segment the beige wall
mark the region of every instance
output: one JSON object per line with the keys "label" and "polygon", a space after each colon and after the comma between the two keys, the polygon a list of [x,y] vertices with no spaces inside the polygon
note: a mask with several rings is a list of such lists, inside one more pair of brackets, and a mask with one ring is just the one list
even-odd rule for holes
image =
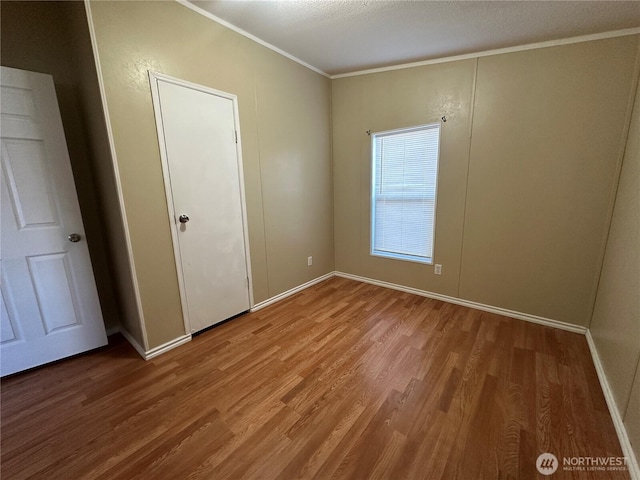
{"label": "beige wall", "polygon": [[640,85],[635,98],[635,104],[625,152],[599,287],[590,329],[614,397],[636,451],[636,455],[640,458],[640,377],[637,372],[640,359],[640,163]]}
{"label": "beige wall", "polygon": [[[475,59],[340,79],[333,81],[333,137],[336,270],[585,326],[591,314],[623,142],[639,36],[626,37],[478,58],[473,109]],[[448,115],[442,131],[434,261],[443,265],[442,277],[435,276],[430,266],[369,256],[370,176],[369,139],[364,132],[414,125],[437,119],[442,114]],[[469,146],[469,128],[472,120],[472,140]]]}
{"label": "beige wall", "polygon": [[[336,270],[453,296],[457,295],[464,212],[464,205],[468,157],[472,97],[476,60],[469,60],[334,80],[332,104],[333,106],[334,211]],[[441,158],[439,170],[434,262],[443,265],[442,276],[433,275],[433,266],[370,256],[370,185],[371,181],[370,138],[365,132],[369,130],[374,132],[435,122],[443,115],[447,115],[447,122],[442,125],[441,138]]]}
{"label": "beige wall", "polygon": [[630,36],[605,40],[481,58],[479,62],[470,163],[460,297],[580,325],[586,325],[591,315],[602,255],[627,121],[627,112],[634,82],[633,71],[638,48],[638,36]]}
{"label": "beige wall", "polygon": [[139,344],[143,345],[143,333],[134,291],[134,283],[127,250],[123,222],[118,197],[108,135],[91,42],[84,3],[68,1],[74,5],[70,12],[69,34],[76,53],[74,62],[78,72],[80,105],[82,117],[85,126],[89,158],[92,162],[95,184],[97,189],[100,219],[105,227],[104,242],[120,311],[120,327],[126,330]]}
{"label": "beige wall", "polygon": [[[637,35],[341,79],[331,81],[173,2],[92,2],[92,9],[112,123],[150,349],[184,333],[147,74],[148,68],[236,94],[239,100],[255,302],[264,300],[334,269],[338,270],[586,326],[593,303],[615,181],[638,44]],[[2,2],[2,64],[54,74],[69,144],[105,318],[118,319],[118,300],[126,329],[142,344],[125,243],[82,8],[80,3]],[[443,264],[443,274],[437,277],[430,266],[369,256],[370,138],[365,133],[434,121],[444,114],[448,120],[443,126],[436,236],[435,262]],[[593,334],[606,341],[605,327],[600,334],[597,308]],[[306,256],[314,255],[314,267],[306,267]]]}
{"label": "beige wall", "polygon": [[636,376],[624,416],[624,425],[634,452],[636,459],[640,459],[640,372],[640,366],[636,371]]}
{"label": "beige wall", "polygon": [[[238,95],[255,302],[261,301],[333,270],[333,244],[330,142],[330,84],[329,80],[174,2],[91,2],[91,6],[128,222],[150,348],[184,335],[179,296],[154,118],[147,73],[149,69]],[[308,255],[314,256],[314,266],[306,267]]]}
{"label": "beige wall", "polygon": [[[96,179],[96,158],[100,153],[93,139],[107,136],[104,128],[92,137],[89,131],[91,127],[86,111],[87,105],[83,90],[89,85],[97,86],[92,53],[90,49],[89,36],[83,4],[79,2],[1,2],[1,50],[0,57],[2,65],[53,75],[77,191],[103,315],[107,328],[117,326],[120,316],[113,285],[106,232],[108,228],[104,222],[99,183]],[[94,96],[89,101],[99,102],[99,96]],[[91,113],[100,119],[101,111]]]}

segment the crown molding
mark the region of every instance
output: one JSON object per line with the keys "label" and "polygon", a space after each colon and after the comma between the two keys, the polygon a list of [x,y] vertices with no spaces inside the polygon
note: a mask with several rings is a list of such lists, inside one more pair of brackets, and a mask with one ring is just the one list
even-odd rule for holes
{"label": "crown molding", "polygon": [[382,67],[349,72],[330,76],[331,80],[342,78],[411,68],[442,63],[478,58],[482,57],[549,47],[579,43],[616,37],[640,34],[640,28],[626,29],[574,37],[534,43],[472,53],[446,57]]}
{"label": "crown molding", "polygon": [[477,58],[508,53],[579,43],[610,38],[640,34],[640,27],[599,33],[554,40],[521,45],[477,52],[452,56],[442,57],[421,61],[400,64],[376,68],[359,70],[332,75],[255,36],[195,5],[186,0],[174,0],[178,3],[212,20],[301,65],[317,73],[333,80],[343,78],[404,69],[436,64]]}
{"label": "crown molding", "polygon": [[193,4],[186,0],[175,0],[180,4],[188,8],[193,11],[202,15],[229,29],[283,56],[327,78],[332,78],[329,74],[313,66],[277,47],[247,32],[232,24]]}

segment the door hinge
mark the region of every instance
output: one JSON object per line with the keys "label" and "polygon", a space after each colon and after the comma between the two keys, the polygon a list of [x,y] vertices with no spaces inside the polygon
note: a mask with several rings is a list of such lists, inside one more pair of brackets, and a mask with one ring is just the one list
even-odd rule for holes
{"label": "door hinge", "polygon": [[246,280],[247,288],[249,288],[249,279],[247,276]]}
{"label": "door hinge", "polygon": [[237,145],[238,141],[238,136],[237,131],[234,131],[235,135],[235,142]]}

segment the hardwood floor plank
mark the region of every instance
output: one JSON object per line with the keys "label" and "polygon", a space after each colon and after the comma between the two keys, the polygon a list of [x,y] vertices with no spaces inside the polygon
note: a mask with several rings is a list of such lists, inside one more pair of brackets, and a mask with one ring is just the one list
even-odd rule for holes
{"label": "hardwood floor plank", "polygon": [[[561,457],[584,456],[623,456],[584,336],[342,278],[334,277],[255,313],[245,314],[194,337],[192,341],[145,363],[121,336],[112,337],[108,347],[0,380],[0,459],[3,478],[74,479],[186,478],[191,479],[418,479],[541,479],[534,464],[538,455],[546,450]],[[559,469],[553,479],[629,479],[628,472],[566,471]]]}
{"label": "hardwood floor plank", "polygon": [[278,427],[285,428],[299,419],[298,413],[280,403],[281,407],[277,414],[272,417],[243,442],[227,457],[215,469],[216,475],[220,478],[241,478],[246,471],[256,461],[264,457],[261,453],[268,449],[269,446],[283,443],[287,444],[291,442],[287,437]]}
{"label": "hardwood floor plank", "polygon": [[395,466],[399,457],[402,452],[407,441],[406,437],[396,431],[392,431],[391,437],[380,454],[377,460],[373,466],[368,477],[371,480],[382,480],[396,478]]}
{"label": "hardwood floor plank", "polygon": [[365,407],[359,396],[359,390],[352,385],[347,385],[338,391],[320,407],[309,411],[308,415],[304,415],[288,430],[287,435],[298,446],[296,455],[279,474],[278,478],[284,480],[295,478],[311,478],[331,453],[335,445],[341,440],[361,414]]}

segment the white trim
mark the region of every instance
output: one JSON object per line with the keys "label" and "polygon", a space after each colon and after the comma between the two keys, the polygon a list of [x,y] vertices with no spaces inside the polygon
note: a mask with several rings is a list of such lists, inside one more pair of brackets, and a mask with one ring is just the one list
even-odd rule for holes
{"label": "white trim", "polygon": [[175,0],[180,4],[192,10],[241,35],[269,49],[327,78],[332,78],[329,74],[317,68],[279,48],[226,21],[199,7],[186,0]]}
{"label": "white trim", "polygon": [[336,271],[336,276],[397,290],[463,306],[509,317],[564,330],[576,333],[585,334],[587,330],[585,327],[534,315],[515,311],[449,296],[400,285]]}
{"label": "white trim", "polygon": [[[640,469],[621,416],[616,404],[590,331],[586,328],[550,319],[473,302],[435,293],[341,272],[333,271],[259,303],[253,306],[250,311],[254,312],[280,301],[314,285],[335,276],[418,295],[514,318],[563,330],[585,334],[595,368],[624,456],[628,458],[628,468],[632,480],[640,480]],[[118,329],[144,360],[149,360],[170,350],[190,341],[192,335],[184,335],[148,351],[143,349],[125,329]]]}
{"label": "white trim", "polygon": [[624,456],[628,458],[628,469],[632,480],[640,480],[640,469],[625,427],[611,390],[594,342],[590,330],[585,327],[578,326],[555,320],[487,305],[412,288],[359,276],[335,271],[335,276],[341,277],[401,291],[481,310],[551,327],[578,333],[584,334],[586,338],[598,377]]}
{"label": "white trim", "polygon": [[236,161],[238,169],[239,183],[243,229],[243,238],[245,253],[245,263],[248,280],[247,290],[250,307],[253,303],[253,286],[250,255],[243,165],[237,95],[232,94],[156,72],[148,71],[152,99],[164,182],[168,216],[172,238],[172,242],[177,273],[185,332],[185,334],[193,333],[189,316],[187,301],[187,294],[181,260],[178,231],[176,223],[176,213],[174,209],[173,191],[171,185],[169,164],[164,136],[164,122],[161,109],[158,82],[162,81],[226,99],[231,100],[234,112],[234,127],[237,134],[236,149]]}
{"label": "white trim", "polygon": [[586,333],[586,337],[597,374],[612,420],[623,452],[623,455],[628,458],[628,469],[632,480],[640,480],[640,468],[632,447],[625,427],[611,390],[593,338],[589,329]]}
{"label": "white trim", "polygon": [[145,353],[144,359],[149,360],[164,353],[188,342],[191,341],[192,337],[191,334],[185,334],[150,350]]}
{"label": "white trim", "polygon": [[119,331],[131,345],[142,358],[146,360],[146,352],[144,348],[138,343],[128,331],[121,327]]}
{"label": "white trim", "polygon": [[387,282],[337,271],[333,271],[319,277],[259,303],[253,306],[250,311],[253,312],[266,307],[325,280],[335,276],[405,292],[471,308],[489,312],[546,326],[576,333],[584,334],[588,331],[586,327],[525,313],[515,311],[471,301]]}
{"label": "white trim", "polygon": [[256,304],[252,307],[250,311],[254,312],[280,301],[301,291],[314,285],[330,278],[334,276],[337,272],[330,272],[282,293],[263,301]]}
{"label": "white trim", "polygon": [[[442,139],[443,122],[441,118],[433,122],[421,125],[376,132],[369,131],[370,139],[369,161],[371,166],[370,191],[370,228],[369,237],[370,245],[369,252],[370,256],[379,257],[428,265],[435,265],[435,238],[437,210],[438,188],[438,184],[440,169],[440,147]],[[438,127],[438,140],[437,144],[438,150],[436,154],[435,169],[435,178],[433,216],[433,220],[431,228],[431,257],[422,257],[412,254],[404,254],[396,252],[379,250],[375,250],[376,224],[376,195],[376,180],[377,174],[376,165],[377,161],[376,142],[376,138],[424,130],[428,130]]]}
{"label": "white trim", "polygon": [[158,82],[159,74],[148,71],[157,135],[161,160],[161,166],[163,174],[163,182],[165,189],[165,196],[167,200],[167,208],[168,218],[172,240],[172,246],[174,254],[174,260],[176,267],[181,306],[183,323],[185,334],[191,332],[191,326],[187,301],[186,289],[184,280],[177,229],[175,222],[176,217],[174,208],[173,193],[171,186],[168,162],[164,137],[164,123],[161,112]]}
{"label": "white trim", "polygon": [[115,329],[114,333],[118,332],[122,334],[125,338],[142,358],[147,361],[179,346],[191,341],[192,337],[191,334],[180,336],[161,345],[145,351],[145,350],[133,337],[129,332],[121,327]]}
{"label": "white trim", "polygon": [[234,95],[232,100],[234,113],[234,126],[236,134],[236,149],[238,169],[240,194],[241,198],[241,207],[243,227],[243,235],[245,250],[245,254],[246,268],[248,280],[249,305],[254,305],[253,284],[249,237],[248,216],[246,204],[245,185],[245,177],[243,164],[242,147],[242,138],[239,117],[239,109],[237,96]]}
{"label": "white trim", "polygon": [[96,70],[108,137],[113,169],[114,177],[122,221],[128,260],[132,279],[135,300],[142,332],[144,346],[148,348],[148,341],[141,299],[137,277],[131,240],[128,227],[128,223],[123,193],[117,160],[114,138],[108,108],[104,80],[102,73],[95,30],[91,11],[90,0],[85,0],[85,7],[91,41],[95,62]]}
{"label": "white trim", "polygon": [[587,35],[554,40],[503,48],[472,53],[446,57],[437,58],[428,60],[401,64],[383,67],[362,70],[339,74],[330,75],[331,80],[342,78],[383,72],[417,67],[436,64],[477,58],[482,57],[516,52],[585,42],[630,35],[640,34],[640,28],[626,29]]}
{"label": "white trim", "polygon": [[640,34],[640,27],[632,28],[559,39],[514,46],[459,55],[436,58],[428,60],[413,62],[336,74],[330,74],[304,61],[215,15],[191,3],[187,0],[175,0],[180,4],[199,14],[204,16],[227,28],[299,64],[317,73],[333,80],[348,77],[417,67],[429,65],[476,58],[507,53],[578,43],[630,35]]}

